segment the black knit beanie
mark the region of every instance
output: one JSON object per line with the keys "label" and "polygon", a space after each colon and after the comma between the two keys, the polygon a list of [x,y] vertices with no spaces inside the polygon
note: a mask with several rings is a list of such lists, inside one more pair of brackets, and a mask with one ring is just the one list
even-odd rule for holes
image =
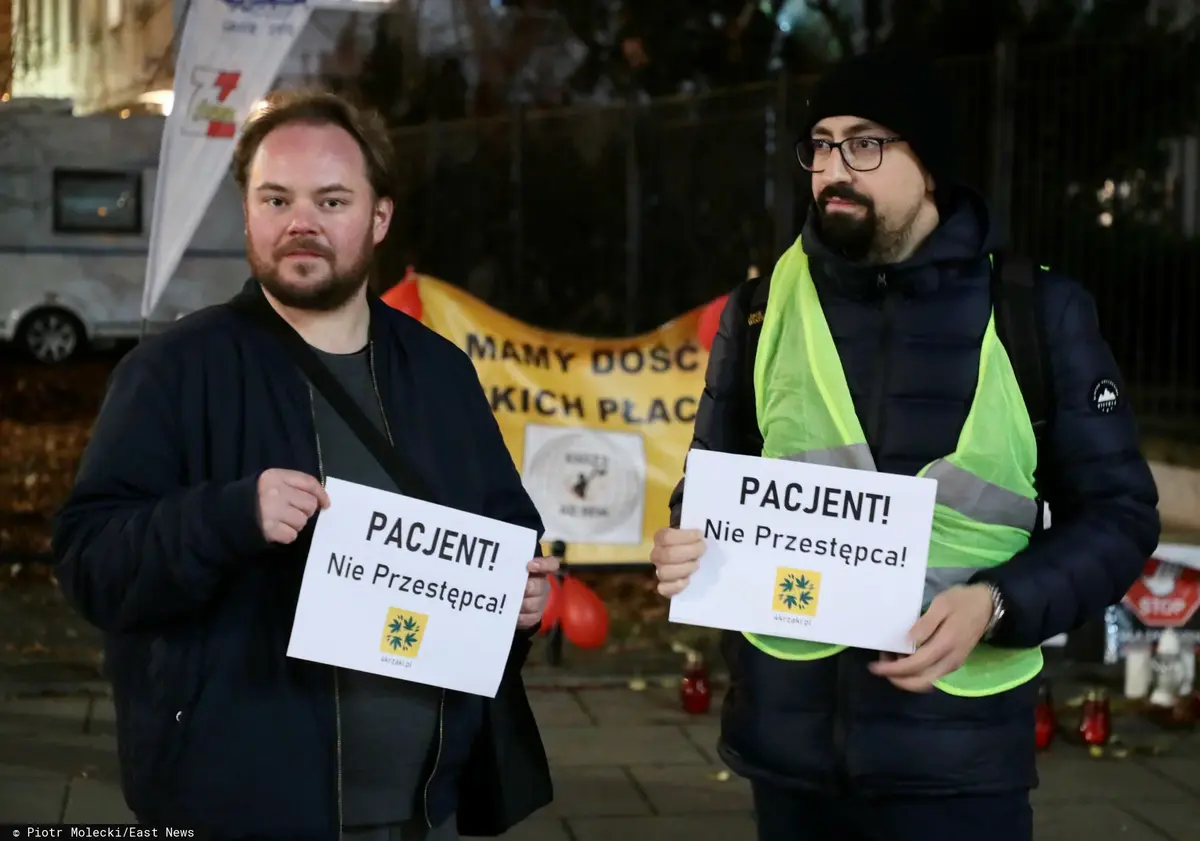
{"label": "black knit beanie", "polygon": [[951,97],[934,64],[914,51],[899,47],[888,47],[852,57],[829,70],[819,82],[808,103],[808,115],[800,137],[808,138],[814,126],[823,119],[836,116],[853,116],[880,124],[906,141],[935,180],[938,203],[942,204],[952,189],[957,175],[957,137]]}

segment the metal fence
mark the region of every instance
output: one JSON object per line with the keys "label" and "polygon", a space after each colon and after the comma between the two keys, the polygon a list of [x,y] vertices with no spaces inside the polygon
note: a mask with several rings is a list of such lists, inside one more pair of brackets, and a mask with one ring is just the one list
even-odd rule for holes
{"label": "metal fence", "polygon": [[[427,125],[396,135],[403,171],[393,247],[395,259],[456,283],[515,317],[549,328],[606,336],[646,330],[731,289],[754,265],[766,271],[798,233],[811,191],[792,155],[792,142],[812,79],[781,78],[769,84],[641,104],[535,113],[515,110],[506,118]],[[1083,281],[1095,296],[1100,318],[1145,424],[1200,431],[1200,184],[1200,109],[1196,109],[1198,68],[1192,44],[1093,44],[1020,51],[1008,45],[989,55],[945,63],[956,94],[964,178],[988,192],[1009,245]]]}

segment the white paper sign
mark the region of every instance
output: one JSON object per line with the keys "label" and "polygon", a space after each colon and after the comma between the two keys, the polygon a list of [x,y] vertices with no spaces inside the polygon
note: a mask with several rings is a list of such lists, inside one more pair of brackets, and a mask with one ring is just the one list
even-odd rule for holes
{"label": "white paper sign", "polygon": [[306,565],[287,653],[292,657],[494,698],[510,651],[527,578],[527,563],[534,557],[536,534],[533,530],[330,477],[325,484],[331,505],[319,515]]}
{"label": "white paper sign", "polygon": [[937,484],[935,480],[692,449],[688,456],[681,526],[703,530],[707,547],[687,588],[671,600],[669,621],[701,626],[899,653],[914,651],[906,636],[920,613]]}

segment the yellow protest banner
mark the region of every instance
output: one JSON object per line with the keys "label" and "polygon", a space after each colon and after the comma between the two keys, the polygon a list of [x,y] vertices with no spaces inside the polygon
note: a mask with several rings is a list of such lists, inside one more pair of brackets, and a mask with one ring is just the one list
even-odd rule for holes
{"label": "yellow protest banner", "polygon": [[[647,563],[654,531],[668,524],[670,494],[681,475],[709,356],[696,337],[702,309],[698,308],[649,333],[625,339],[596,339],[541,330],[506,316],[458,288],[428,276],[412,275],[400,297],[417,298],[422,322],[455,343],[472,358],[512,457],[544,521],[547,541],[561,539],[568,544],[567,561],[573,564]],[[399,286],[384,296],[394,307],[407,308],[396,303]]]}

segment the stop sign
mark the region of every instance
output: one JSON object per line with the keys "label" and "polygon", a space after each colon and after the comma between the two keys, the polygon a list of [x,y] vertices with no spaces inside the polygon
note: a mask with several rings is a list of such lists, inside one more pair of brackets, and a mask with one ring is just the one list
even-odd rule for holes
{"label": "stop sign", "polygon": [[1146,626],[1157,628],[1180,627],[1186,624],[1200,607],[1200,574],[1192,569],[1151,558],[1144,569],[1143,574],[1124,597],[1123,602],[1134,615]]}

